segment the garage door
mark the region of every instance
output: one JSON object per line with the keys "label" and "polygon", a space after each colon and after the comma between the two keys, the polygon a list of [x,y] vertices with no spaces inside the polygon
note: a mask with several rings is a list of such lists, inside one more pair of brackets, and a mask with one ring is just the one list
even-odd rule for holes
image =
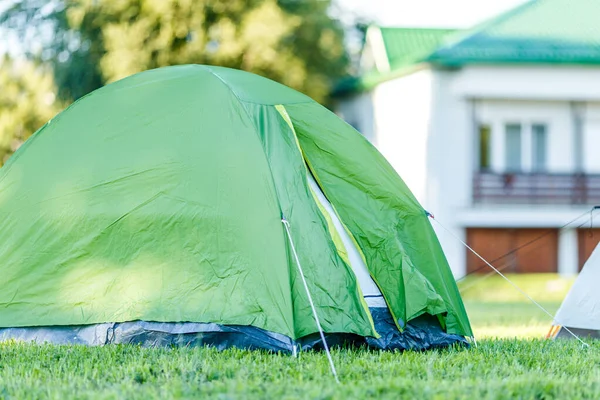
{"label": "garage door", "polygon": [[[507,229],[485,228],[468,228],[467,233],[467,243],[483,257],[503,272],[520,273],[538,273],[557,272],[558,246],[558,229]],[[491,271],[482,261],[469,251],[467,257],[467,273],[473,273],[477,272],[482,273]],[[521,250],[513,251],[521,246]]]}
{"label": "garage door", "polygon": [[587,260],[597,245],[600,241],[600,228],[588,229],[578,229],[579,265],[579,270],[581,270],[584,264]]}

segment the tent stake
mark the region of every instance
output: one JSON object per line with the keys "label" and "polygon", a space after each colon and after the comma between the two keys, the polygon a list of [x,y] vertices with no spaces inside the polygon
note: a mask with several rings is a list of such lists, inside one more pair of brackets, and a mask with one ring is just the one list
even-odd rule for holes
{"label": "tent stake", "polygon": [[304,275],[303,270],[292,239],[290,231],[290,225],[288,221],[282,216],[282,222],[286,230],[290,245],[295,258],[296,263],[302,279],[313,314],[314,318],[322,340],[327,356],[330,366],[331,371],[337,383],[340,383],[330,352],[316,309],[313,302],[311,294],[308,287],[307,282]]}

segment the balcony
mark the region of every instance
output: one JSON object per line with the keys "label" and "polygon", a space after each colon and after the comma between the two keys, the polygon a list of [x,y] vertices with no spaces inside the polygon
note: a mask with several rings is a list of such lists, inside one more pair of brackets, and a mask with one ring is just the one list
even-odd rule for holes
{"label": "balcony", "polygon": [[600,204],[600,174],[551,174],[529,173],[500,174],[489,172],[474,173],[473,188],[473,203],[478,204],[531,204],[572,205],[595,205]]}

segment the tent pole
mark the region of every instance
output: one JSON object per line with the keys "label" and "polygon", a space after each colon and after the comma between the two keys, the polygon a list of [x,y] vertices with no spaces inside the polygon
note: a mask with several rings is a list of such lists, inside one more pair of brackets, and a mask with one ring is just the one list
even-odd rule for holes
{"label": "tent pole", "polygon": [[290,231],[290,225],[288,221],[282,216],[282,222],[285,228],[290,245],[295,258],[296,264],[300,273],[307,296],[312,310],[313,315],[323,343],[327,356],[330,366],[331,371],[337,383],[339,383],[338,375],[333,362],[331,355],[317,312],[313,302],[312,297],[307,284],[301,264],[298,257]]}

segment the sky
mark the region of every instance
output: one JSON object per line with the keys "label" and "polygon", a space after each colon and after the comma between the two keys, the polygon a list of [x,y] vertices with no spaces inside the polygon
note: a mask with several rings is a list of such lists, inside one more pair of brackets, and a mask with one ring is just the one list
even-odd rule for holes
{"label": "sky", "polygon": [[[527,0],[336,0],[338,4],[345,12],[349,12],[363,20],[371,21],[384,26],[431,27],[441,27],[466,28],[525,2]],[[6,34],[0,30],[0,36],[5,37],[0,42],[0,55],[9,49],[14,50],[18,49],[18,41],[13,38],[6,38]],[[8,2],[4,3],[0,0],[0,11]]]}
{"label": "sky", "polygon": [[471,26],[525,2],[524,0],[337,0],[339,5],[358,16],[367,18],[378,24],[385,26],[430,27],[440,27],[463,28]]}

